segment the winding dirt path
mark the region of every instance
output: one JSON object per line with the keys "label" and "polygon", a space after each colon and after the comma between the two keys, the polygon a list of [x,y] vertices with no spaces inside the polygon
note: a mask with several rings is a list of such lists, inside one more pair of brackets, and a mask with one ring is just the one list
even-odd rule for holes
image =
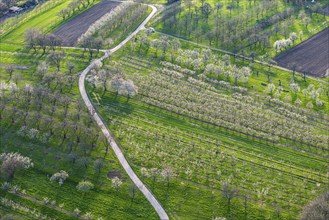
{"label": "winding dirt path", "polygon": [[[144,195],[154,208],[161,220],[168,220],[169,218],[167,214],[161,205],[152,193],[143,183],[138,177],[130,166],[119,146],[115,140],[113,135],[106,126],[96,111],[91,102],[86,92],[85,85],[85,77],[94,66],[95,62],[93,61],[81,74],[79,80],[79,87],[80,93],[88,109],[106,137],[112,148],[119,161],[130,178],[138,188]],[[145,28],[145,24],[153,17],[157,10],[153,5],[148,5],[153,8],[152,11],[148,17],[141,23],[139,27],[124,40],[122,42],[112,49],[105,51],[105,55],[98,60],[102,61],[118,50],[123,46],[131,39],[141,30]]]}

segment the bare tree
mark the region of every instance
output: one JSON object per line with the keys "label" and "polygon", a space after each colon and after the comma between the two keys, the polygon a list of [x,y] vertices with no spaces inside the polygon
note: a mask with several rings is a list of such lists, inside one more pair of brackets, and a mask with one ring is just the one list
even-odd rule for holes
{"label": "bare tree", "polygon": [[169,38],[166,36],[161,36],[160,39],[160,44],[163,51],[163,55],[165,55],[167,50],[168,49],[170,45],[169,42]]}
{"label": "bare tree", "polygon": [[47,34],[47,38],[48,44],[53,51],[55,51],[56,47],[60,46],[62,42],[60,38],[57,36],[53,34]]}
{"label": "bare tree", "polygon": [[39,34],[36,38],[37,45],[41,47],[43,51],[43,54],[47,53],[46,52],[47,47],[49,44],[48,39],[48,35],[44,34]]}
{"label": "bare tree", "polygon": [[233,199],[238,196],[238,191],[231,186],[229,182],[225,181],[222,188],[222,195],[227,199],[228,205],[228,214],[230,214],[231,203],[232,199]]}
{"label": "bare tree", "polygon": [[161,175],[166,179],[167,183],[167,188],[169,188],[170,180],[174,175],[174,172],[172,168],[168,166],[166,167],[162,170]]}
{"label": "bare tree", "polygon": [[61,70],[60,69],[60,64],[64,57],[64,52],[51,52],[48,57],[49,62],[57,67],[57,71]]}
{"label": "bare tree", "polygon": [[102,46],[103,42],[101,38],[94,38],[90,36],[90,37],[83,38],[83,39],[80,43],[83,48],[84,48],[84,52],[87,48],[88,49],[90,60],[93,56],[94,50],[96,49],[98,52]]}
{"label": "bare tree", "polygon": [[7,72],[9,76],[8,83],[12,78],[12,77],[14,70],[14,66],[12,65],[10,65],[6,67],[6,72]]}
{"label": "bare tree", "polygon": [[77,66],[73,63],[69,62],[67,64],[67,68],[69,72],[70,75],[76,67]]}
{"label": "bare tree", "polygon": [[207,19],[208,19],[210,14],[211,14],[212,10],[213,10],[211,6],[208,2],[205,2],[200,8],[201,12],[206,18]]}
{"label": "bare tree", "polygon": [[35,53],[36,51],[37,40],[40,34],[41,34],[39,30],[35,28],[30,28],[26,30],[24,37],[25,43],[27,48],[31,49],[35,49],[34,50]]}
{"label": "bare tree", "polygon": [[235,7],[236,6],[232,3],[230,4],[226,7],[230,12],[230,16],[231,18],[231,13],[232,11]]}

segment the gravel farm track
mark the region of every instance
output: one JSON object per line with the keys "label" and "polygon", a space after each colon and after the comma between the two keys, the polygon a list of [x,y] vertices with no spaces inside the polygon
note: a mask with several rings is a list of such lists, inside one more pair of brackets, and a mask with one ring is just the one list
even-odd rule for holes
{"label": "gravel farm track", "polygon": [[329,70],[329,27],[322,31],[307,40],[296,46],[280,54],[273,59],[278,63],[278,65],[286,68],[291,69],[293,65],[296,65],[297,71],[301,72],[305,72],[309,75],[317,77],[323,77]]}
{"label": "gravel farm track", "polygon": [[104,15],[109,12],[121,3],[117,2],[104,0],[100,3],[97,4],[89,9],[83,13],[73,18],[73,19],[66,23],[61,26],[53,32],[56,35],[60,37],[63,41],[62,45],[65,46],[74,46],[78,38],[84,33],[85,33],[92,24],[99,19]]}

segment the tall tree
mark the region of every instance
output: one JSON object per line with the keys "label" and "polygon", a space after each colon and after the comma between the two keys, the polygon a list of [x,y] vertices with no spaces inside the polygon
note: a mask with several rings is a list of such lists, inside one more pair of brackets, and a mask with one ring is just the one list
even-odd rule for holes
{"label": "tall tree", "polygon": [[228,208],[228,214],[230,214],[231,203],[232,199],[233,199],[238,196],[238,191],[231,186],[229,182],[225,181],[222,187],[222,195],[226,198],[228,203],[227,202]]}
{"label": "tall tree", "polygon": [[28,29],[27,29],[24,35],[24,39],[26,47],[29,49],[34,49],[34,52],[36,52],[36,50],[37,40],[40,34],[41,34],[39,30],[35,28],[30,28]]}
{"label": "tall tree", "polygon": [[134,82],[130,80],[127,80],[123,81],[123,82],[119,88],[118,94],[121,95],[127,96],[127,100],[128,100],[132,97],[138,93],[138,88],[134,83]]}
{"label": "tall tree", "polygon": [[209,17],[209,16],[211,13],[213,9],[211,5],[207,2],[206,1],[203,5],[203,6],[200,7],[201,12],[206,18],[207,20]]}
{"label": "tall tree", "polygon": [[20,170],[21,169],[27,169],[34,166],[33,165],[32,161],[29,157],[25,157],[18,153],[14,153],[13,152],[9,153],[2,153],[0,156],[0,161],[2,161],[1,168],[2,172],[6,174],[8,178],[13,178],[16,171]]}

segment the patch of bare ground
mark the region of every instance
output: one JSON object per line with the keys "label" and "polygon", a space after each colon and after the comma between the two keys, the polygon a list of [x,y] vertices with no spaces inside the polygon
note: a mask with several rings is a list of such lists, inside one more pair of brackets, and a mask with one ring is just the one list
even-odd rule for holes
{"label": "patch of bare ground", "polygon": [[298,71],[307,73],[309,75],[317,77],[323,77],[329,70],[329,28],[327,28],[322,31],[296,46],[280,54],[273,59],[279,64],[277,65],[290,69],[294,68]]}
{"label": "patch of bare ground", "polygon": [[113,179],[111,178],[117,177],[121,179],[121,171],[111,171],[107,173],[107,177]]}
{"label": "patch of bare ground", "polygon": [[121,3],[117,2],[114,2],[105,0],[98,4],[97,4],[81,14],[75,17],[71,20],[64,24],[53,32],[53,33],[61,38],[63,42],[62,45],[65,46],[74,46],[76,43],[78,38],[84,33],[88,30],[89,26],[99,19],[104,15],[112,10]]}

